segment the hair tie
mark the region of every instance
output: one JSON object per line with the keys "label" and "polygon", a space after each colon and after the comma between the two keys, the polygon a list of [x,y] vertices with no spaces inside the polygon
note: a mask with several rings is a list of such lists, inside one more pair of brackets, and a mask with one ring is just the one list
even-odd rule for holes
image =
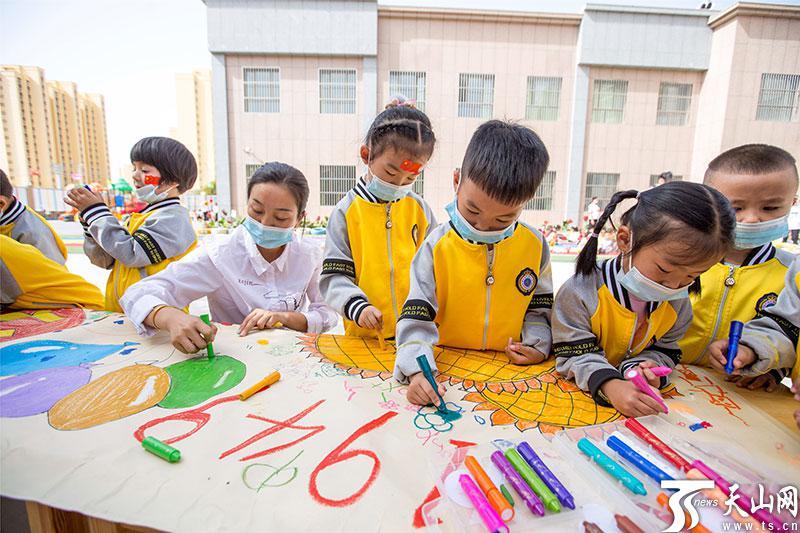
{"label": "hair tie", "polygon": [[590,239],[593,238],[599,238],[599,234],[594,232],[590,235]]}

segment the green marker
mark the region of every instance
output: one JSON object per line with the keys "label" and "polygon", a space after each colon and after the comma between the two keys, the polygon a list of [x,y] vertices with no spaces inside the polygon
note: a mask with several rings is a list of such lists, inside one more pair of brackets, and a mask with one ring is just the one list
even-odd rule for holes
{"label": "green marker", "polygon": [[506,485],[501,484],[500,486],[500,490],[501,492],[504,497],[513,508],[515,504],[513,499],[510,493],[506,487],[504,486]]}
{"label": "green marker", "polygon": [[560,512],[561,508],[557,498],[549,489],[535,472],[531,468],[515,448],[508,448],[504,453],[505,456],[519,474],[551,512]]}
{"label": "green marker", "polygon": [[[207,350],[208,358],[212,360],[215,356],[215,355],[212,344],[210,341],[207,345]],[[202,314],[200,317],[202,321],[206,324],[210,326],[211,325],[210,318],[208,314]]]}
{"label": "green marker", "polygon": [[175,463],[181,460],[181,452],[175,448],[153,437],[149,436],[144,438],[141,443],[144,449],[157,456],[171,463]]}

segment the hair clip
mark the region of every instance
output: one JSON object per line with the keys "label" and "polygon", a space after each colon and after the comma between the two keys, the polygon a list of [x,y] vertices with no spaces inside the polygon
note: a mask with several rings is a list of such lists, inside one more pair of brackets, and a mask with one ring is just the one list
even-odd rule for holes
{"label": "hair clip", "polygon": [[147,185],[152,185],[156,186],[160,184],[160,177],[158,177],[150,175],[145,175],[144,178],[144,183]]}
{"label": "hair clip", "polygon": [[404,171],[412,173],[416,175],[420,173],[420,168],[421,170],[422,165],[414,162],[410,160],[405,160],[400,164],[399,168]]}
{"label": "hair clip", "polygon": [[593,232],[590,236],[590,238],[599,238],[599,234]]}

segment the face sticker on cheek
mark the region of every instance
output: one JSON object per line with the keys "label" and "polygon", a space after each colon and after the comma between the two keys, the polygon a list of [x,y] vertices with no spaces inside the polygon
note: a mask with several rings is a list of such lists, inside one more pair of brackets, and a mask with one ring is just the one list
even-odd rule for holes
{"label": "face sticker on cheek", "polygon": [[158,177],[151,175],[145,175],[144,178],[144,184],[147,185],[151,185],[158,186],[160,183],[160,177]]}
{"label": "face sticker on cheek", "polygon": [[400,165],[400,169],[404,171],[409,172],[415,175],[419,174],[421,169],[422,165],[414,162],[410,160],[404,160]]}

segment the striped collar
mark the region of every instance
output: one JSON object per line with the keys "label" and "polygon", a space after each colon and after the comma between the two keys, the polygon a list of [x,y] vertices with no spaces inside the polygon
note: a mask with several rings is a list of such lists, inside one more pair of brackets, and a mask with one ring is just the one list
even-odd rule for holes
{"label": "striped collar", "polygon": [[356,182],[353,188],[354,192],[363,199],[371,203],[380,203],[382,204],[387,202],[378,198],[371,193],[367,189],[367,183],[364,176],[360,176]]}
{"label": "striped collar", "polygon": [[146,207],[139,211],[139,213],[146,213],[154,211],[163,208],[175,205],[180,205],[180,200],[177,198],[169,198],[147,205]]}
{"label": "striped collar", "polygon": [[756,265],[764,263],[774,258],[776,254],[776,250],[772,243],[768,243],[750,251],[740,266],[743,267]]}
{"label": "striped collar", "polygon": [[[483,243],[464,238],[458,231],[453,224],[452,221],[449,221],[449,224],[452,230],[463,240],[471,244],[476,245],[484,245],[489,246],[485,243]],[[517,227],[519,223],[517,220],[514,224],[514,231],[508,236],[504,238],[497,243],[493,243],[496,245],[513,236],[516,232]]]}
{"label": "striped collar", "polygon": [[25,206],[19,201],[14,197],[12,197],[12,203],[8,207],[4,213],[0,217],[0,225],[5,225],[13,223],[20,217],[25,210]]}
{"label": "striped collar", "polygon": [[[622,253],[615,258],[606,260],[600,265],[604,283],[609,289],[615,299],[627,309],[633,311],[629,291],[623,287],[619,280],[624,273],[622,265]],[[646,302],[646,308],[648,316],[658,308],[660,302]]]}

